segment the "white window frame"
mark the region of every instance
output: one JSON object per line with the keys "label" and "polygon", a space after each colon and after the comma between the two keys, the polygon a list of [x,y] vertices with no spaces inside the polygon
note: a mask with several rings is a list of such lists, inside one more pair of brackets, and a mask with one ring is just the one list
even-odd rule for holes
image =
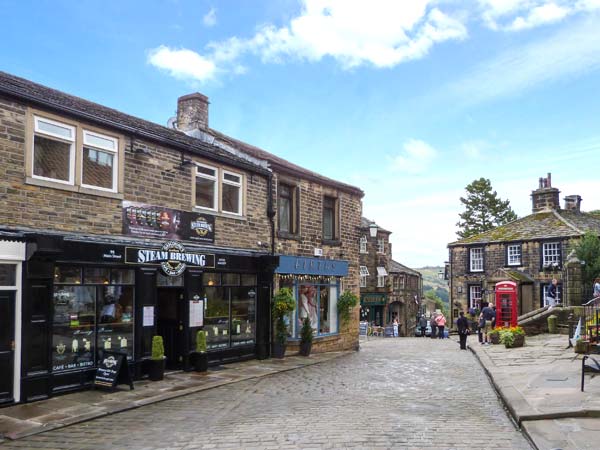
{"label": "white window frame", "polygon": [[558,240],[553,242],[546,242],[542,244],[542,265],[545,267],[553,266],[558,267],[561,265],[561,250],[560,246],[561,244]]}
{"label": "white window frame", "polygon": [[[240,216],[242,215],[243,207],[242,203],[243,195],[242,197],[243,175],[241,174],[225,170],[221,170],[221,183],[237,187],[238,189],[238,200],[239,212],[229,211],[223,210],[222,199],[221,200],[221,212],[228,214],[232,214]],[[239,178],[239,182],[235,182],[230,180],[226,180],[225,177],[227,175],[235,176]]]}
{"label": "white window frame", "polygon": [[366,236],[364,236],[364,235],[360,237],[360,247],[359,252],[362,254],[366,254],[367,252],[367,244],[368,240]]}
{"label": "white window frame", "polygon": [[385,268],[386,267],[378,266],[377,269],[377,274],[378,272],[377,279],[377,286],[378,288],[385,287],[386,277],[387,279],[388,274]]}
{"label": "white window frame", "polygon": [[[482,299],[482,286],[480,285],[470,285],[469,288],[469,308],[476,308],[480,307]],[[476,298],[474,294],[478,292],[475,291],[478,291],[479,296],[477,297]],[[479,300],[479,305],[473,300]]]}
{"label": "white window frame", "polygon": [[[119,143],[117,138],[84,129],[83,132],[83,141],[81,151],[81,164],[80,166],[81,186],[90,189],[99,190],[109,192],[118,192],[118,155]],[[84,148],[89,148],[98,151],[113,153],[112,181],[113,187],[112,189],[104,188],[99,186],[84,184],[83,181],[83,156]],[[113,142],[114,146],[113,148],[106,147],[86,142],[86,136],[93,136]]]}
{"label": "white window frame", "polygon": [[[34,115],[34,129],[33,138],[31,144],[31,174],[33,178],[62,184],[71,185],[75,185],[75,150],[77,133],[76,132],[76,127],[71,125],[43,117]],[[69,180],[66,181],[54,178],[35,175],[35,134],[64,143],[70,144],[69,159]],[[40,130],[38,125],[40,121],[44,122],[63,128],[70,129],[73,137],[70,139],[60,135],[51,132]]]}
{"label": "white window frame", "polygon": [[369,272],[367,266],[360,266],[360,287],[367,287],[367,281],[369,276]]}
{"label": "white window frame", "polygon": [[[470,272],[484,272],[484,247],[475,247],[469,249],[469,266]],[[475,255],[478,251],[479,255]]]}
{"label": "white window frame", "polygon": [[[196,181],[198,177],[205,179],[212,180],[214,185],[214,189],[213,206],[212,208],[196,205],[196,200],[194,197],[194,207],[200,209],[205,210],[216,211],[218,210],[219,188],[219,168],[211,166],[200,163],[195,163],[197,167],[196,168],[196,177],[194,180],[195,189],[197,189],[197,183]],[[198,171],[198,167],[202,167],[214,171],[214,176],[202,173]]]}
{"label": "white window frame", "polygon": [[512,244],[507,246],[507,266],[520,266],[522,263],[522,248],[521,244]]}
{"label": "white window frame", "polygon": [[381,238],[379,238],[377,242],[377,253],[380,254],[385,254],[385,239]]}

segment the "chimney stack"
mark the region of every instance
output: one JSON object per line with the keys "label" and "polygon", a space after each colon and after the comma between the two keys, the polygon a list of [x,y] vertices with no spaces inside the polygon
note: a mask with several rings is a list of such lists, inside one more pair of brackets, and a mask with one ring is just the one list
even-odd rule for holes
{"label": "chimney stack", "polygon": [[553,188],[551,184],[551,175],[549,172],[546,178],[539,178],[539,188],[531,193],[532,201],[532,212],[534,213],[552,210],[560,210],[560,204],[559,195],[560,191],[556,188]]}
{"label": "chimney stack", "polygon": [[568,211],[581,212],[580,208],[582,199],[581,196],[577,195],[569,195],[564,198],[565,202],[565,206],[564,209]]}
{"label": "chimney stack", "polygon": [[178,98],[177,111],[177,129],[183,132],[186,132],[197,129],[205,131],[208,129],[208,108],[209,102],[207,97],[199,93],[193,93]]}

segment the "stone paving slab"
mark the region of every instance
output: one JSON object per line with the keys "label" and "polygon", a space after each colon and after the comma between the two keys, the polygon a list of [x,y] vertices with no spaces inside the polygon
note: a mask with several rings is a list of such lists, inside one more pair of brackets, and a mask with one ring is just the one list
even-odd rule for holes
{"label": "stone paving slab", "polygon": [[479,360],[514,419],[528,435],[539,449],[596,449],[600,447],[600,376],[585,375],[585,392],[581,392],[581,356],[574,353],[572,348],[567,348],[568,343],[565,335],[526,336],[526,344],[523,348],[507,349],[501,345],[483,346],[477,343],[475,339],[470,338],[469,347]]}
{"label": "stone paving slab", "polygon": [[183,372],[175,372],[167,373],[164,380],[156,382],[144,380],[134,382],[134,391],[121,387],[114,392],[95,390],[88,390],[59,396],[33,403],[16,405],[0,409],[0,444],[5,440],[13,440],[101,417],[129,410],[229,384],[296,369],[328,361],[354,352],[330,352],[314,354],[308,357],[296,356],[287,356],[282,360],[273,359],[261,361],[254,360],[210,368],[207,373]]}

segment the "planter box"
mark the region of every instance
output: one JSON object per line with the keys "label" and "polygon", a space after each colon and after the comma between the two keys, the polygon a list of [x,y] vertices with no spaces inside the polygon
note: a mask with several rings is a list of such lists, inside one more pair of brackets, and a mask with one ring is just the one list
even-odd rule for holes
{"label": "planter box", "polygon": [[514,337],[514,341],[512,345],[511,346],[507,345],[504,346],[507,348],[512,348],[523,347],[525,342],[525,335],[519,334],[515,334]]}
{"label": "planter box", "polygon": [[206,372],[208,369],[208,354],[205,352],[199,353],[201,352],[196,352],[192,353],[192,359],[194,367],[195,372]]}
{"label": "planter box", "polygon": [[302,342],[301,341],[299,354],[302,356],[309,356],[311,352],[312,344],[312,342]]}
{"label": "planter box", "polygon": [[283,344],[273,343],[272,346],[272,357],[280,359],[284,358],[287,344]]}
{"label": "planter box", "polygon": [[491,343],[496,345],[500,343],[500,340],[499,333],[494,333],[490,334],[490,339]]}
{"label": "planter box", "polygon": [[149,369],[149,379],[152,381],[159,381],[163,380],[166,363],[166,358],[158,360],[150,360]]}
{"label": "planter box", "polygon": [[590,349],[590,342],[588,341],[576,341],[574,348],[574,352],[580,354],[589,353]]}

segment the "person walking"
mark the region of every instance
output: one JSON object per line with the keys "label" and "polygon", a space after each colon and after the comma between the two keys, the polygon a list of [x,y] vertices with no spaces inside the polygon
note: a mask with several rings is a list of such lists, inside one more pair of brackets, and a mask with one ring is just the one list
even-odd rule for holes
{"label": "person walking", "polygon": [[435,313],[433,313],[430,320],[431,332],[431,337],[433,340],[436,336],[437,328],[436,317]]}
{"label": "person walking", "polygon": [[438,328],[439,339],[443,339],[444,337],[444,331],[446,323],[446,319],[444,315],[441,312],[436,318],[436,324]]}
{"label": "person walking", "polygon": [[467,337],[470,333],[470,329],[468,320],[464,315],[463,311],[459,312],[459,317],[457,321],[457,328],[459,336],[460,346],[460,350],[466,350]]}
{"label": "person walking", "polygon": [[557,297],[557,286],[558,282],[556,278],[554,278],[549,286],[548,286],[546,294],[546,301],[548,306],[548,310],[551,310],[555,305],[556,307]]}
{"label": "person walking", "polygon": [[419,319],[419,324],[421,335],[421,337],[425,337],[426,335],[427,320],[424,315],[420,315],[422,316]]}
{"label": "person walking", "polygon": [[489,334],[492,329],[493,322],[495,321],[495,317],[496,313],[493,307],[494,305],[490,303],[490,304],[482,309],[480,316],[480,323],[483,324],[483,331],[484,335],[482,344],[491,344],[491,340]]}

